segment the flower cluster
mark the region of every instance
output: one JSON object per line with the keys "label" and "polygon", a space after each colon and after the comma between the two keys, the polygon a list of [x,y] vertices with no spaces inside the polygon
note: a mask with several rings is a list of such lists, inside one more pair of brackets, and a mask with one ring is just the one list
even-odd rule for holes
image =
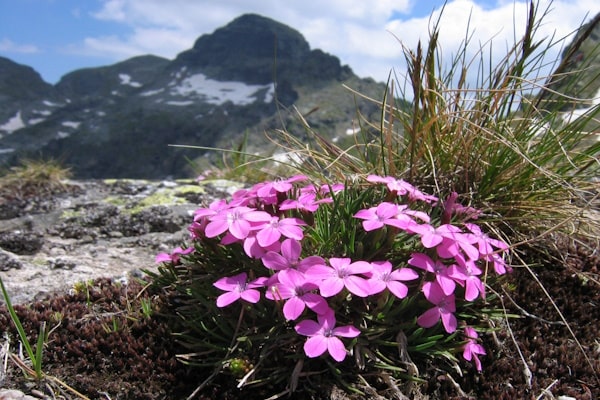
{"label": "flower cluster", "polygon": [[[408,257],[402,261],[386,259],[384,251],[381,259],[364,256],[353,259],[354,254],[309,254],[315,247],[310,245],[316,224],[321,223],[316,212],[341,206],[338,194],[350,189],[342,184],[317,186],[309,184],[306,176],[298,175],[287,179],[262,183],[235,193],[230,201],[219,200],[195,212],[194,221],[189,229],[195,243],[216,239],[221,246],[239,245],[248,258],[259,260],[265,268],[259,277],[254,269],[219,278],[213,285],[223,292],[215,298],[217,307],[226,307],[239,300],[256,304],[264,298],[282,305],[282,315],[288,321],[295,321],[294,331],[308,339],[304,342],[304,351],[307,357],[317,357],[327,352],[335,361],[343,361],[348,353],[341,338],[357,338],[362,330],[352,324],[338,326],[336,318],[346,311],[340,305],[347,298],[375,298],[382,295],[403,299],[409,296],[421,296],[430,306],[416,317],[416,323],[423,328],[431,328],[440,323],[449,335],[461,326],[456,315],[457,301],[472,302],[485,296],[484,271],[503,275],[509,268],[506,262],[508,247],[504,242],[490,237],[471,221],[477,218],[479,211],[457,204],[454,194],[444,201],[423,192],[401,179],[370,175],[365,184],[380,191],[382,200],[365,208],[363,204],[351,214],[352,223],[366,235],[382,232],[375,240],[393,244],[400,238],[414,238]],[[466,340],[463,357],[482,369],[477,355],[485,354],[483,347],[477,343],[477,334],[473,328],[462,323]],[[174,263],[194,252],[194,247],[176,249],[172,254],[159,253],[156,261]],[[432,210],[437,208],[442,216],[434,221]],[[463,216],[461,222],[451,222],[455,216]]]}

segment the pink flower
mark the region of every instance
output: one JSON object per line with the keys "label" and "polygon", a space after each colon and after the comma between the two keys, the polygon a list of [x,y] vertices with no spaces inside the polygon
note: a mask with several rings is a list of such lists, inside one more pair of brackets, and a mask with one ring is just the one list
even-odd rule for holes
{"label": "pink flower", "polygon": [[419,225],[414,225],[409,228],[409,231],[419,234],[421,237],[421,241],[424,247],[429,248],[433,248],[441,244],[444,238],[448,238],[452,239],[454,237],[453,233],[461,232],[460,228],[453,225],[447,224],[442,225],[437,228],[431,225],[427,224],[423,224]]}
{"label": "pink flower", "polygon": [[448,268],[448,276],[465,286],[465,300],[470,301],[474,301],[480,294],[483,298],[485,295],[485,289],[483,283],[478,277],[482,272],[475,264],[472,260],[466,260],[461,256],[457,256],[456,259],[458,265],[453,265]]}
{"label": "pink flower", "polygon": [[209,238],[215,237],[227,231],[232,234],[236,238],[242,240],[248,236],[252,226],[251,222],[263,222],[270,221],[271,215],[263,211],[258,211],[252,208],[241,206],[221,210],[209,218],[209,222],[205,229],[205,235]]}
{"label": "pink flower", "polygon": [[370,293],[371,295],[379,293],[383,291],[387,288],[392,294],[401,299],[407,296],[408,290],[407,286],[400,281],[416,280],[419,276],[415,271],[409,268],[402,268],[392,271],[392,264],[388,261],[371,262],[372,268],[371,276],[368,281],[370,285]]}
{"label": "pink flower", "polygon": [[263,247],[267,247],[280,239],[282,235],[289,238],[301,241],[304,235],[301,227],[307,224],[299,218],[286,218],[280,219],[277,217],[271,217],[269,221],[260,224],[253,228],[257,230],[256,236],[258,241],[258,244]]}
{"label": "pink flower", "polygon": [[478,225],[470,223],[464,224],[471,233],[466,233],[465,235],[471,238],[471,242],[478,245],[479,252],[481,256],[491,255],[497,249],[504,250],[508,250],[508,245],[500,240],[490,238],[488,235],[481,231],[480,227]]}
{"label": "pink flower", "polygon": [[225,200],[215,200],[210,204],[208,208],[201,208],[197,209],[194,213],[194,221],[198,221],[201,220],[206,219],[215,215],[219,212],[230,207]]}
{"label": "pink flower", "polygon": [[430,203],[438,201],[438,198],[434,196],[426,194],[417,189],[412,185],[405,181],[401,179],[397,179],[393,177],[383,177],[375,175],[370,175],[366,178],[369,182],[378,183],[385,183],[387,187],[390,191],[395,193],[400,196],[408,195],[409,200],[413,201],[418,200],[424,201]]}
{"label": "pink flower", "polygon": [[478,336],[477,332],[473,328],[469,327],[465,327],[464,330],[465,337],[467,338],[467,342],[464,346],[463,351],[463,358],[468,361],[472,360],[475,364],[478,371],[482,371],[482,366],[478,356],[487,354],[483,346],[477,342]]}
{"label": "pink flower", "polygon": [[389,190],[399,195],[405,195],[410,191],[414,190],[414,186],[405,181],[401,179],[397,179],[391,176],[383,177],[376,175],[369,175],[366,180],[373,183],[385,183]]}
{"label": "pink flower", "polygon": [[356,218],[363,219],[362,225],[366,232],[379,229],[385,225],[388,225],[396,227],[400,229],[406,229],[415,223],[411,217],[401,212],[402,208],[407,206],[400,206],[396,204],[387,202],[381,202],[378,206],[367,209],[360,210],[353,216]]}
{"label": "pink flower", "polygon": [[[247,237],[243,241],[243,247],[245,252],[248,256],[252,258],[261,259],[269,252],[279,252],[281,247],[281,242],[276,241],[269,245],[264,247],[259,244],[255,231],[251,231]],[[225,239],[229,237],[226,235],[220,243],[225,244]],[[230,242],[234,244],[234,241]]]}
{"label": "pink flower", "polygon": [[186,255],[191,253],[195,250],[192,246],[185,249],[180,248],[182,247],[177,247],[170,253],[160,253],[156,255],[155,260],[156,263],[167,262],[171,262],[176,265],[179,264],[181,255]]}
{"label": "pink flower", "polygon": [[332,358],[339,362],[344,360],[347,352],[343,343],[338,337],[356,337],[361,333],[358,329],[351,325],[335,327],[336,321],[333,311],[328,312],[317,316],[318,323],[312,320],[306,320],[302,321],[295,326],[295,329],[298,334],[308,337],[304,345],[304,350],[306,355],[311,358],[317,357],[328,351]]}
{"label": "pink flower", "polygon": [[438,260],[433,260],[425,254],[421,253],[413,253],[408,261],[408,264],[432,273],[435,275],[436,280],[442,289],[444,294],[449,295],[454,292],[456,285],[455,281],[448,275],[448,267]]}
{"label": "pink flower", "polygon": [[441,319],[444,327],[447,333],[451,333],[455,331],[457,327],[457,320],[453,313],[456,311],[454,295],[445,295],[438,282],[424,282],[422,290],[427,300],[435,306],[433,307],[423,313],[417,320],[418,325],[425,328],[429,328],[433,326]]}
{"label": "pink flower", "polygon": [[295,320],[300,316],[307,306],[317,314],[322,314],[330,309],[324,297],[312,292],[318,288],[317,284],[307,281],[303,273],[293,269],[288,269],[277,272],[277,281],[266,294],[266,297],[272,300],[287,300],[284,304],[283,311],[284,317],[288,320]]}
{"label": "pink flower", "polygon": [[293,187],[292,183],[302,181],[308,180],[307,176],[301,175],[296,175],[289,178],[281,180],[272,181],[268,181],[261,184],[260,185],[257,190],[258,197],[268,197],[275,193],[285,193],[291,190]]}
{"label": "pink flower", "polygon": [[466,207],[456,202],[458,195],[456,192],[452,192],[447,199],[443,202],[443,211],[441,219],[442,223],[449,223],[453,215],[462,216],[463,220],[473,219],[477,219],[481,211],[471,207]]}
{"label": "pink flower", "polygon": [[320,194],[327,194],[334,193],[334,194],[342,191],[345,190],[346,186],[344,184],[340,183],[330,184],[324,184],[320,186],[319,191]]}
{"label": "pink flower", "polygon": [[247,274],[244,272],[234,276],[221,278],[212,285],[227,292],[217,297],[217,307],[224,307],[240,299],[240,298],[251,303],[257,303],[260,299],[260,292],[255,288],[263,287],[268,278],[264,277],[261,277],[247,283]]}
{"label": "pink flower", "polygon": [[465,234],[459,230],[454,232],[452,231],[445,233],[441,244],[437,246],[436,250],[439,256],[445,258],[450,258],[458,256],[463,253],[469,258],[475,260],[479,258],[479,252],[474,245],[476,242],[474,236]]}
{"label": "pink flower", "polygon": [[512,271],[511,267],[507,264],[504,258],[506,251],[502,251],[504,252],[496,253],[496,252],[485,256],[484,259],[487,263],[492,263],[495,272],[499,275],[505,274],[507,271],[510,272]]}
{"label": "pink flower", "polygon": [[301,253],[301,246],[298,241],[291,239],[286,239],[281,244],[280,253],[273,251],[269,251],[262,257],[262,261],[265,266],[266,267],[273,270],[282,270],[292,268],[304,272],[309,268],[315,265],[324,264],[325,260],[319,256],[310,256],[300,260],[299,257]]}
{"label": "pink flower", "polygon": [[331,203],[333,200],[330,198],[316,199],[316,193],[312,192],[308,192],[300,194],[297,199],[287,199],[282,202],[279,207],[280,210],[292,210],[305,211],[313,213],[317,210],[320,204],[325,203]]}
{"label": "pink flower", "polygon": [[370,286],[367,280],[356,275],[370,272],[372,268],[371,264],[365,261],[359,261],[352,263],[349,258],[330,258],[329,262],[330,266],[322,265],[316,265],[310,268],[306,271],[306,275],[310,280],[314,279],[318,283],[320,292],[323,297],[331,297],[341,292],[344,287],[353,294],[360,297],[367,297],[369,294]]}

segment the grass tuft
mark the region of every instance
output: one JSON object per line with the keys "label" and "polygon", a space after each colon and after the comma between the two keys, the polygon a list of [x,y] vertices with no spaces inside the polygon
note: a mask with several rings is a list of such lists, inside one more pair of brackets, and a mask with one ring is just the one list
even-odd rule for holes
{"label": "grass tuft", "polygon": [[45,160],[23,159],[20,164],[11,168],[0,177],[0,196],[6,199],[22,199],[31,197],[48,195],[65,190],[65,180],[71,177],[71,173],[69,169],[64,167],[57,160]]}

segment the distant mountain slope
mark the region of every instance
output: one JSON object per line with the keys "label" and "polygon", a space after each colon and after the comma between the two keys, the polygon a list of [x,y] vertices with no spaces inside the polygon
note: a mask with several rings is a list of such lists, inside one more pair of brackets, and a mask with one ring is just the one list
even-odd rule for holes
{"label": "distant mountain slope", "polygon": [[[567,112],[589,108],[596,101],[600,101],[600,13],[580,28],[575,36],[562,53],[560,62],[547,86],[553,91],[542,92],[542,106],[548,110]],[[567,96],[557,96],[556,92]]]}
{"label": "distant mountain slope", "polygon": [[285,109],[294,105],[300,112],[312,111],[309,122],[330,138],[342,137],[353,131],[357,111],[376,119],[379,114],[377,106],[366,102],[357,102],[351,92],[343,88],[345,84],[375,98],[382,98],[386,86],[369,79],[358,79],[348,66],[342,66],[338,58],[310,46],[299,32],[283,24],[255,14],[246,14],[212,33],[198,38],[193,48],[180,53],[173,61],[150,55],[137,57],[105,67],[81,69],[68,73],[54,86],[45,83],[34,70],[0,58],[0,164],[11,165],[22,157],[54,157],[63,160],[79,178],[156,178],[190,176],[189,160],[203,156],[203,151],[174,148],[170,144],[229,147],[247,133],[254,148],[266,149],[265,129],[281,128],[281,121],[293,119]]}

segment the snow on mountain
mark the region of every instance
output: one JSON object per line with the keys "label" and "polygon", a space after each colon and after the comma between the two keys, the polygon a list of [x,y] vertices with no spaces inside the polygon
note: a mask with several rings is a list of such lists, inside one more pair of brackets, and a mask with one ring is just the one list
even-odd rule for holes
{"label": "snow on mountain", "polygon": [[141,87],[142,85],[141,83],[137,82],[131,80],[131,76],[127,74],[119,74],[118,76],[122,85],[125,85],[137,88]]}
{"label": "snow on mountain", "polygon": [[26,126],[21,116],[21,111],[19,110],[16,114],[16,115],[11,118],[6,122],[4,124],[0,125],[0,131],[4,131],[6,133],[11,133]]}
{"label": "snow on mountain", "polygon": [[171,88],[169,94],[173,96],[195,97],[213,105],[222,105],[227,102],[231,102],[235,105],[248,105],[258,101],[269,103],[273,100],[274,90],[274,84],[260,85],[252,85],[241,82],[229,81],[219,81],[207,78],[204,74],[198,73],[186,77],[180,80],[178,78],[182,75],[176,75],[176,79],[172,81],[167,85]]}

